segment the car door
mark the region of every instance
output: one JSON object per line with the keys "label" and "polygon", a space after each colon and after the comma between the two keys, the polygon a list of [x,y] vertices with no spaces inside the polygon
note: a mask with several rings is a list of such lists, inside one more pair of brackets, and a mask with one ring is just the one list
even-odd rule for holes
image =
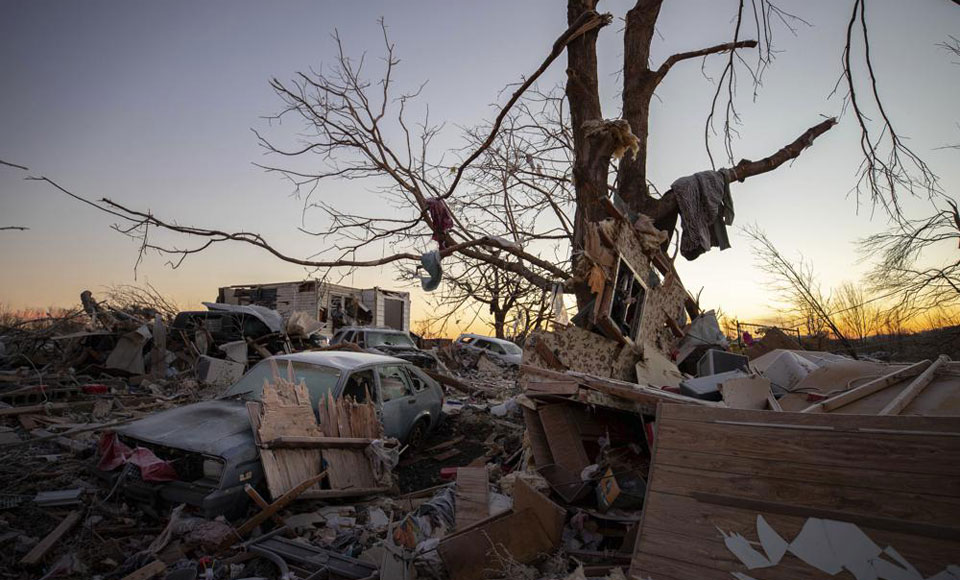
{"label": "car door", "polygon": [[417,411],[414,420],[424,415],[429,415],[430,419],[430,426],[433,427],[438,421],[442,411],[443,399],[442,389],[431,379],[419,369],[415,367],[406,367],[406,370],[409,374],[415,395],[416,402],[412,406]]}
{"label": "car door", "polygon": [[412,424],[417,400],[412,388],[409,377],[401,365],[384,365],[376,367],[378,392],[381,408],[383,425],[386,436],[404,440]]}

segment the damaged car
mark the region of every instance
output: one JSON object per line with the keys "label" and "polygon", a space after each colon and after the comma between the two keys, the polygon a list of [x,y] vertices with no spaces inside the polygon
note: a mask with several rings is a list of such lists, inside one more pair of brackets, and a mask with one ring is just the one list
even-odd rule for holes
{"label": "damaged car", "polygon": [[440,422],[444,394],[438,383],[407,361],[378,354],[328,351],[300,353],[276,356],[258,363],[219,398],[159,412],[106,433],[100,441],[96,473],[118,487],[126,495],[145,504],[182,503],[198,507],[209,518],[223,513],[229,517],[241,515],[246,508],[248,498],[243,486],[262,487],[264,476],[246,405],[247,401],[260,401],[264,382],[273,379],[273,361],[285,368],[290,365],[297,380],[305,382],[315,413],[320,398],[332,393],[335,398],[350,396],[361,402],[366,401],[368,392],[376,407],[386,435],[416,448]]}
{"label": "damaged car", "polygon": [[439,362],[435,355],[429,352],[421,350],[408,332],[391,328],[379,327],[352,326],[338,329],[331,340],[330,344],[352,343],[368,351],[395,357],[405,360],[421,368],[429,370],[437,370]]}
{"label": "damaged car", "polygon": [[453,343],[455,347],[467,351],[486,354],[494,358],[510,365],[520,365],[522,362],[523,350],[518,346],[510,341],[493,337],[464,333]]}

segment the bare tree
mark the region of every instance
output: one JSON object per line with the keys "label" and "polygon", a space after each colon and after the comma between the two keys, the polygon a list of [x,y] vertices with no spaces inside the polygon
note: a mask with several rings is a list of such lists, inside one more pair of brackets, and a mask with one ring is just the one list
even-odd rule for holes
{"label": "bare tree", "polygon": [[852,357],[858,358],[853,345],[841,329],[839,322],[832,314],[833,306],[830,295],[825,295],[810,263],[802,258],[795,262],[789,260],[780,253],[762,230],[754,226],[745,228],[744,232],[753,243],[752,250],[756,258],[758,267],[769,276],[771,289],[775,290],[800,318],[807,320],[808,332],[812,325],[825,325],[840,342]]}
{"label": "bare tree", "polygon": [[878,306],[879,302],[872,297],[862,285],[851,282],[847,282],[837,287],[833,304],[835,311],[833,315],[838,324],[849,338],[857,341],[860,347],[864,346],[867,338],[875,335],[882,329],[882,309]]}
{"label": "bare tree", "polygon": [[[466,150],[438,153],[431,146],[442,126],[431,122],[427,109],[416,108],[420,90],[397,93],[395,75],[399,61],[384,28],[384,54],[380,71],[368,77],[369,61],[349,58],[341,38],[335,34],[338,58],[322,72],[299,73],[291,81],[270,81],[284,108],[273,118],[295,120],[301,131],[292,144],[272,135],[256,135],[266,151],[285,162],[263,167],[288,179],[305,202],[305,212],[321,211],[327,224],[320,229],[300,228],[319,239],[323,250],[304,257],[285,254],[256,232],[219,230],[186,225],[107,199],[92,201],[67,190],[45,176],[37,178],[118,218],[115,229],[140,241],[140,251],[169,255],[173,266],[219,242],[240,242],[255,246],[286,262],[317,268],[353,268],[393,264],[413,270],[435,239],[454,281],[479,271],[479,263],[523,279],[524,283],[544,291],[559,286],[585,304],[593,296],[582,272],[585,224],[608,218],[612,191],[631,213],[649,215],[660,229],[674,231],[679,205],[672,189],[658,195],[649,188],[646,169],[651,98],[673,69],[698,59],[723,58],[725,62],[705,124],[704,139],[709,151],[712,138],[722,139],[729,174],[738,182],[773,170],[794,159],[836,123],[835,119],[820,120],[778,151],[758,160],[734,160],[733,141],[741,132],[735,97],[738,78],[747,78],[756,91],[774,55],[773,30],[781,25],[791,30],[806,23],[769,0],[738,1],[728,42],[675,54],[654,65],[650,50],[663,0],[637,0],[624,19],[621,119],[608,119],[601,108],[596,43],[601,30],[614,20],[612,15],[597,13],[597,0],[567,0],[567,30],[560,34],[541,64],[516,85],[490,125],[468,135]],[[848,102],[861,131],[864,159],[859,186],[898,219],[900,191],[935,193],[937,177],[906,145],[883,107],[871,60],[864,0],[853,0],[843,60]],[[567,127],[541,136],[562,143],[549,156],[568,165],[557,172],[539,172],[537,147],[516,136],[545,129],[514,124],[528,90],[564,51],[568,55],[563,117]],[[384,203],[356,215],[344,211],[324,190],[327,183],[343,180],[365,181]],[[187,248],[162,245],[149,236],[158,229],[201,240]],[[430,209],[448,206],[454,228],[447,228]],[[868,95],[857,94],[858,75],[866,75]],[[558,175],[557,189],[540,189]],[[567,253],[559,260],[549,254],[563,250]],[[869,120],[875,108],[878,126]],[[567,195],[573,208],[561,206]],[[413,120],[413,109],[426,112]]]}
{"label": "bare tree", "polygon": [[[933,200],[935,212],[925,219],[915,220],[904,219],[890,229],[868,237],[860,242],[860,249],[863,256],[878,259],[868,277],[870,287],[873,292],[890,297],[915,315],[925,310],[955,307],[960,304],[960,254],[957,250],[960,245],[960,217],[956,203],[949,199]],[[944,262],[932,255],[939,248],[947,258]]]}

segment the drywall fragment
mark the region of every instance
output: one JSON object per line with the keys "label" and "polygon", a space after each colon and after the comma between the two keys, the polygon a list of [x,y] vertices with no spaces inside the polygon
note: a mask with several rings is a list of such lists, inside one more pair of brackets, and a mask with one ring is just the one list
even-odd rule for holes
{"label": "drywall fragment", "polygon": [[834,551],[826,530],[824,520],[816,518],[808,518],[800,532],[790,545],[790,552],[808,564],[830,574],[837,574],[843,570],[842,563]]}
{"label": "drywall fragment", "polygon": [[887,546],[883,551],[883,554],[896,561],[896,564],[884,559],[878,557],[872,560],[871,564],[877,575],[877,577],[886,580],[923,580],[923,576],[904,558],[891,546]]}
{"label": "drywall fragment", "polygon": [[738,533],[734,532],[728,533],[718,529],[724,537],[724,542],[727,548],[731,552],[749,569],[766,568],[775,565],[768,558],[753,548],[748,540]]}
{"label": "drywall fragment", "polygon": [[765,520],[762,516],[758,514],[757,519],[757,531],[760,542],[768,559],[772,565],[778,564],[786,552],[789,545]]}

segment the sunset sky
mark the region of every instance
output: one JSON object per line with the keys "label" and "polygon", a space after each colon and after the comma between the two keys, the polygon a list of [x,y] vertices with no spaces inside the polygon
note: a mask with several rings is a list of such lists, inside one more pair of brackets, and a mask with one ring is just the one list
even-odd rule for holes
{"label": "sunset sky", "polygon": [[[407,89],[429,80],[422,97],[433,119],[447,124],[436,144],[437,153],[461,147],[460,129],[492,117],[502,88],[535,70],[566,25],[565,3],[547,0],[469,2],[429,1],[336,2],[172,1],[0,1],[0,159],[30,167],[29,175],[45,175],[83,196],[111,198],[185,224],[258,231],[288,253],[304,257],[319,250],[317,240],[297,232],[302,209],[286,182],[252,165],[265,160],[251,128],[271,135],[263,116],[276,113],[281,105],[267,83],[331,61],[336,53],[331,33],[337,28],[350,54],[379,56],[383,41],[377,19],[383,16],[400,59],[398,82]],[[0,304],[8,308],[77,304],[81,290],[133,282],[137,245],[109,228],[114,220],[40,183],[23,180],[28,173],[0,165],[0,226],[27,226],[26,232],[0,231]],[[855,241],[885,227],[884,216],[851,194],[860,160],[858,127],[850,113],[792,164],[733,186],[737,227],[757,223],[785,254],[811,259],[827,287],[859,278],[868,265],[859,261]],[[939,175],[945,192],[960,192],[960,150],[943,148],[960,142],[960,62],[936,45],[960,34],[960,8],[948,0],[870,1],[871,47],[883,98],[896,127]],[[828,98],[841,72],[841,57],[850,1],[782,2],[813,26],[776,30],[777,56],[755,102],[749,84],[742,84],[738,102],[743,119],[735,155],[753,159],[769,155],[824,118],[841,114],[840,95]],[[703,126],[714,87],[704,76],[717,76],[724,57],[711,57],[702,71],[700,60],[679,64],[660,88],[652,105],[649,177],[663,191],[678,177],[710,168],[703,144]],[[301,279],[308,274],[249,246],[219,246],[171,270],[160,256],[147,256],[137,276],[187,307],[215,298],[219,285]],[[777,307],[741,233],[734,231],[731,250],[711,252],[690,263],[678,257],[678,268],[689,291],[701,294],[701,304],[750,321],[769,316]],[[654,65],[674,53],[728,41],[737,1],[673,0],[665,2],[653,47]],[[618,21],[600,31],[600,75],[605,117],[618,118],[623,24]],[[355,182],[328,183],[321,195],[352,207],[376,206],[378,197]],[[397,287],[393,268],[359,271],[344,281],[350,285]],[[540,80],[545,88],[563,82],[566,57],[561,57]],[[601,2],[600,9],[622,18],[630,2]],[[919,216],[928,207],[923,199],[907,200],[907,211]],[[415,293],[414,321],[424,313],[420,290]]]}

